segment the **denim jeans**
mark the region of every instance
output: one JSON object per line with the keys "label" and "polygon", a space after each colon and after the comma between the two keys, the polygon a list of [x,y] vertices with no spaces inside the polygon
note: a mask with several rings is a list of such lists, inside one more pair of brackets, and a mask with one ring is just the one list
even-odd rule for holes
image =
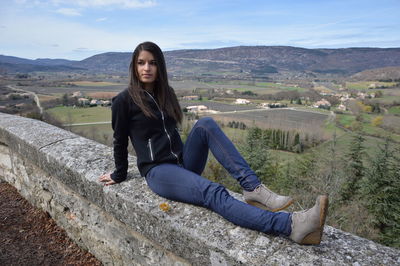
{"label": "denim jeans", "polygon": [[214,211],[233,223],[243,227],[271,234],[282,234],[288,236],[291,232],[291,214],[284,212],[277,212],[275,213],[263,210],[233,198],[223,186],[213,182],[201,176],[207,161],[208,152],[209,148],[215,157],[230,174],[234,178],[239,182],[243,189],[251,191],[260,185],[260,181],[234,146],[215,122],[212,118],[201,118],[193,127],[184,146],[183,155],[183,166],[172,164],[161,164],[154,167],[146,174],[146,180],[151,190],[162,197],[177,201],[183,202],[205,207]]}

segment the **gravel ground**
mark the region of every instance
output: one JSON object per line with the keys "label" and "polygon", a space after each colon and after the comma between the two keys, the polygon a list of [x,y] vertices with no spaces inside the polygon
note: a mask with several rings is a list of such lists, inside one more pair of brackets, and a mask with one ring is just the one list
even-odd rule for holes
{"label": "gravel ground", "polygon": [[49,215],[41,210],[35,208],[20,195],[15,188],[8,184],[0,181],[0,265],[19,265],[17,266],[27,265],[103,265],[95,257],[86,251],[82,250],[69,238],[64,230],[56,225],[55,221],[49,217]]}

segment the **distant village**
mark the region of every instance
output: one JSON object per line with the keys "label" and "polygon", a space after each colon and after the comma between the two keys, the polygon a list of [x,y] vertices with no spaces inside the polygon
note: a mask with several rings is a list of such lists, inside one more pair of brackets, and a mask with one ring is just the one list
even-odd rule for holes
{"label": "distant village", "polygon": [[77,99],[77,102],[79,106],[87,106],[91,107],[100,106],[111,106],[111,100],[93,99],[91,99],[83,97],[83,94],[79,91],[75,92],[70,96]]}
{"label": "distant village", "polygon": [[[330,93],[323,92],[319,92],[320,97],[327,97],[314,102],[308,97],[301,96],[295,100],[290,100],[290,104],[304,105],[309,107],[330,110],[333,106],[337,110],[344,111],[348,111],[348,103],[353,100],[364,100],[379,97],[378,92],[357,92],[349,93],[343,89],[339,91]],[[111,99],[100,98],[98,99],[92,97],[84,96],[81,91],[76,91],[71,94],[65,96],[66,103],[62,105],[70,105],[78,107],[111,106]],[[258,108],[272,109],[273,108],[284,108],[288,107],[288,103],[276,102],[260,102],[260,100],[240,98],[246,95],[237,95],[231,90],[223,90],[218,94],[225,94],[230,99],[232,99],[231,104],[242,105],[252,105]],[[207,112],[211,113],[218,112],[205,105],[202,97],[200,93],[195,90],[194,95],[182,95],[178,98],[186,103],[184,109],[185,112],[196,113]],[[4,109],[11,104],[17,108],[23,108],[27,100],[33,97],[31,93],[27,93],[7,91],[1,95],[0,100],[4,101],[3,105],[0,104],[0,108]],[[336,99],[334,105],[327,99],[332,99],[332,98]],[[375,88],[376,84],[370,84],[369,88]],[[250,91],[247,93],[252,93],[252,96],[257,95]]]}
{"label": "distant village", "polygon": [[[320,95],[323,96],[328,96],[337,98],[340,102],[340,104],[336,106],[338,110],[344,111],[348,110],[347,105],[348,101],[359,99],[357,100],[371,99],[376,97],[376,93],[370,93],[358,92],[354,98],[349,92],[333,93],[327,93],[321,92]],[[186,111],[195,113],[204,112],[218,112],[210,109],[207,106],[199,104],[201,105],[190,105],[185,107]],[[333,105],[327,100],[323,98],[322,99],[311,104],[308,104],[309,107],[330,110]],[[287,107],[287,104],[278,102],[271,103],[267,102],[260,103],[256,103],[257,108],[263,108],[267,109],[274,108],[283,108]],[[256,104],[251,101],[252,100],[242,98],[236,98],[233,104],[242,105]],[[201,101],[201,97],[197,95],[182,96],[180,100],[187,101]],[[311,101],[305,97],[300,97],[297,104],[301,104],[301,101],[305,101],[309,103]]]}

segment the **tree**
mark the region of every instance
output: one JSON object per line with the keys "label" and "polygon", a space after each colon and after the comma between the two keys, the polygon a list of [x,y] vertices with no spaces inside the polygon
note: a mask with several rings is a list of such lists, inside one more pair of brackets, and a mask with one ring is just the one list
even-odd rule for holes
{"label": "tree", "polygon": [[376,103],[373,103],[371,107],[372,107],[372,112],[375,113],[381,113],[382,111],[380,107],[380,104],[378,102],[374,102]]}
{"label": "tree", "polygon": [[375,92],[375,98],[379,98],[383,96],[383,95],[382,91],[379,90]]}
{"label": "tree", "polygon": [[69,100],[68,95],[66,92],[62,97],[62,105],[64,106],[68,106]]}
{"label": "tree", "polygon": [[248,129],[248,133],[245,145],[241,147],[241,153],[248,163],[251,168],[261,180],[263,182],[274,187],[274,182],[279,179],[280,173],[279,163],[273,161],[270,153],[268,149],[268,145],[264,138],[264,131],[257,127],[253,127]]}
{"label": "tree", "polygon": [[400,169],[399,162],[400,158],[399,154],[400,150],[398,148],[394,151],[389,148],[389,139],[387,139],[384,145],[379,147],[379,150],[375,158],[373,158],[371,166],[364,180],[362,190],[363,197],[366,202],[366,206],[369,211],[374,217],[374,224],[380,233],[380,241],[385,244],[400,248],[400,242]]}
{"label": "tree", "polygon": [[303,151],[303,147],[300,140],[300,136],[299,133],[296,133],[294,139],[293,148],[292,146],[293,151],[297,153],[301,153]]}
{"label": "tree", "polygon": [[317,171],[317,161],[318,155],[313,151],[301,155],[303,156],[297,158],[286,167],[290,167],[290,173],[287,169],[285,172],[290,175],[286,177],[289,181],[291,188],[291,195],[299,195],[297,198],[300,205],[302,206],[306,206],[312,203],[315,198],[315,193],[313,193],[314,182],[315,178],[315,174]]}
{"label": "tree", "polygon": [[345,156],[348,162],[347,167],[347,176],[342,185],[341,191],[340,193],[342,200],[346,201],[352,199],[359,192],[360,186],[360,182],[364,176],[365,168],[363,164],[363,159],[365,155],[365,149],[363,145],[365,140],[363,136],[359,133],[353,135],[352,140],[350,145],[350,149],[349,153]]}

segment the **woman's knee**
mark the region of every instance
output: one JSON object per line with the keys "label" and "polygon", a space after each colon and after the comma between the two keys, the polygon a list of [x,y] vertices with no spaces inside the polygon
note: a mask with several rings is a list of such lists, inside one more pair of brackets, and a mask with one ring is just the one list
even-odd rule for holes
{"label": "woman's knee", "polygon": [[201,118],[197,121],[196,126],[207,128],[211,128],[218,127],[218,125],[213,118],[209,117],[205,117]]}
{"label": "woman's knee", "polygon": [[230,196],[229,192],[227,191],[225,187],[218,183],[210,182],[210,184],[208,188],[203,192],[205,192],[204,197],[204,207],[209,208],[214,210],[218,209],[218,207],[224,206],[226,201]]}

